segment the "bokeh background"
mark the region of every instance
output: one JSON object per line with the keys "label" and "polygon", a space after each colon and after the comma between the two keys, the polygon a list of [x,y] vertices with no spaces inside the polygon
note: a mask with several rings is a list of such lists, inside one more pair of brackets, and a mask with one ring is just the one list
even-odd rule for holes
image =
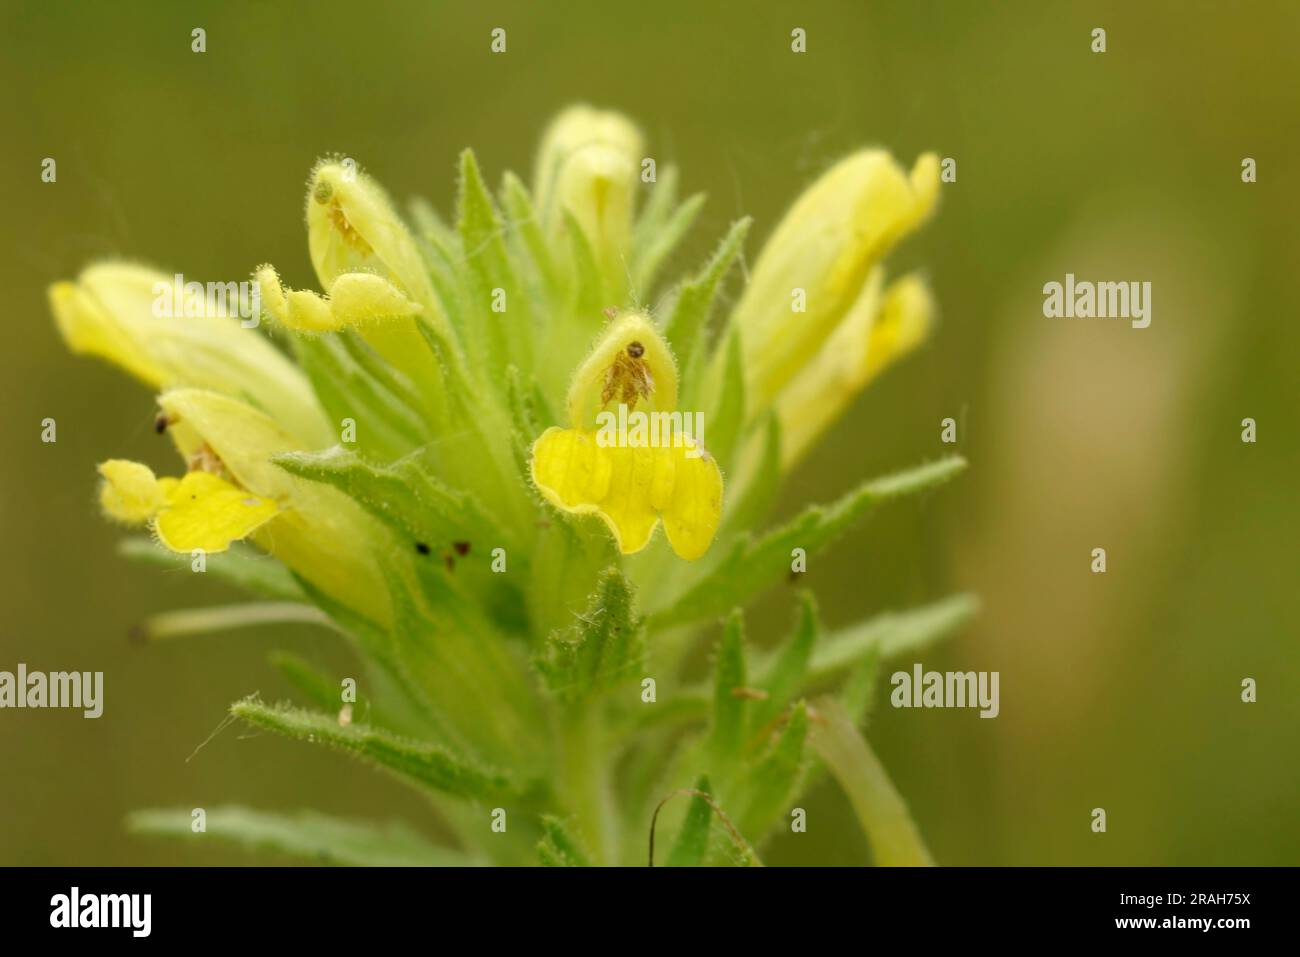
{"label": "bokeh background", "polygon": [[[44,289],[99,256],[129,256],[205,279],[242,279],[261,261],[277,262],[291,285],[312,285],[301,214],[304,179],[317,156],[337,150],[358,158],[399,197],[421,193],[450,210],[456,152],[472,144],[492,180],[508,167],[526,171],[546,117],[576,99],[625,110],[645,126],[654,156],[681,164],[685,187],[709,193],[707,209],[674,272],[693,267],[735,216],[756,217],[749,260],[797,191],[846,150],[880,142],[908,162],[926,148],[959,161],[936,220],[892,259],[892,269],[923,265],[943,307],[943,323],[927,348],[880,379],[791,480],[783,508],[834,497],[858,479],[938,455],[940,419],[956,417],[970,472],[937,495],[881,513],[809,568],[829,625],[971,589],[984,598],[980,619],[923,660],[927,668],[1001,671],[1001,717],[989,722],[968,711],[893,711],[881,693],[870,735],[942,864],[1300,864],[1300,593],[1298,576],[1300,168],[1300,7],[1293,3],[697,3],[143,3],[67,5],[5,1],[0,7],[0,115],[4,226],[0,231],[2,443],[0,668],[105,670],[106,712],[97,722],[66,712],[0,712],[0,864],[249,863],[240,851],[130,837],[121,820],[133,807],[244,804],[429,822],[423,803],[400,785],[335,755],[230,728],[201,747],[236,697],[289,693],[264,656],[285,647],[345,674],[350,657],[332,636],[303,627],[256,629],[141,648],[126,637],[150,612],[236,598],[216,583],[125,562],[94,505],[94,463],[118,455],[168,464],[151,430],[152,396],[109,367],[65,353],[49,319]],[[1153,282],[1153,325],[1044,319],[1041,285],[1068,272],[1083,278]],[[845,802],[830,784],[810,796],[808,834],[777,838],[765,856],[773,863],[860,863],[869,857]],[[751,619],[760,642],[785,629],[792,595],[774,594]],[[489,30],[507,28],[508,54],[489,54]],[[1089,552],[1106,547],[1109,573],[1090,574]],[[1241,418],[1258,420],[1258,444],[1240,442]],[[1108,53],[1090,53],[1090,30],[1108,30]],[[1109,832],[1091,833],[1090,810],[1107,808]],[[45,416],[58,420],[57,445],[38,440]],[[1259,702],[1240,703],[1240,681],[1257,679]],[[794,26],[807,29],[808,53],[789,52]],[[57,158],[57,184],[39,181],[45,156]],[[193,27],[207,29],[207,53],[190,53]],[[1240,162],[1257,159],[1259,182],[1242,184]]]}

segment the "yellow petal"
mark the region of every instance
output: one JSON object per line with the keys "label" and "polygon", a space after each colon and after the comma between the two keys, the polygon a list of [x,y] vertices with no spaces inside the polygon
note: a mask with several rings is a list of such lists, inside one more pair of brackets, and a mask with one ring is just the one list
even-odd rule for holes
{"label": "yellow petal", "polygon": [[168,377],[168,372],[149,353],[148,349],[139,346],[130,328],[116,320],[88,291],[69,281],[54,283],[49,292],[51,306],[57,325],[66,345],[73,353],[95,355],[110,361],[140,380],[156,387]]}
{"label": "yellow petal", "polygon": [[924,340],[933,322],[936,306],[928,287],[920,277],[913,274],[896,281],[887,289],[883,306],[872,329],[866,350],[866,359],[863,375],[864,384],[890,364],[910,352]]}
{"label": "yellow petal", "polygon": [[127,460],[113,459],[98,465],[98,471],[103,479],[100,490],[100,505],[109,517],[130,525],[141,525],[150,520],[165,504],[165,489],[148,466]]}
{"label": "yellow petal", "polygon": [[274,501],[256,496],[211,473],[197,471],[189,473],[172,487],[155,523],[155,531],[161,543],[173,551],[188,553],[196,549],[211,553],[225,551],[233,541],[243,539],[276,516],[279,510]]}
{"label": "yellow petal", "polygon": [[368,273],[346,273],[338,277],[330,288],[328,299],[308,290],[290,290],[283,286],[273,268],[268,265],[259,268],[255,276],[267,311],[281,324],[296,331],[313,333],[336,331],[384,319],[417,315],[422,308],[408,299],[391,283],[379,276]]}
{"label": "yellow petal", "polygon": [[622,554],[631,554],[646,547],[661,517],[669,543],[679,558],[695,560],[706,552],[716,531],[721,512],[723,480],[716,462],[705,454],[694,458],[687,454],[696,448],[689,437],[682,436],[683,445],[671,447],[600,446],[593,431],[552,427],[534,443],[531,468],[534,482],[547,501],[572,514],[598,514],[610,529]]}
{"label": "yellow petal", "polygon": [[634,408],[641,411],[672,411],[676,409],[678,384],[675,360],[667,344],[653,322],[644,313],[630,312],[612,321],[575,373],[568,392],[567,405],[570,425],[577,429],[591,429],[596,423],[596,416],[604,407],[617,407],[620,401],[621,389],[607,402],[603,398],[612,370],[616,377],[636,376],[636,364],[643,365],[652,388],[651,393],[638,395]]}
{"label": "yellow petal", "polygon": [[277,416],[310,448],[328,444],[332,431],[303,373],[255,329],[242,326],[237,314],[239,287],[232,283],[222,285],[221,297],[208,300],[176,289],[175,277],[132,264],[109,261],[85,269],[76,283],[57,282],[49,292],[56,323],[70,350],[95,355],[115,363],[155,389],[189,386],[216,390],[239,397]]}
{"label": "yellow petal", "polygon": [[857,393],[886,366],[912,350],[923,340],[933,320],[936,305],[928,288],[919,275],[911,274],[893,282],[881,295],[878,278],[869,283],[862,296],[812,361],[806,365],[778,397],[777,409],[781,424],[783,468],[796,462],[831,423],[838,419]]}
{"label": "yellow petal", "polygon": [[[908,174],[883,150],[864,150],[841,161],[824,174],[795,202],[762,250],[733,319],[743,331],[750,416],[760,414],[806,362],[810,361],[858,300],[871,273],[896,242],[917,227],[934,210],[939,188],[939,160],[934,154],[923,154]],[[792,311],[792,290],[802,289],[806,297],[806,312]]]}

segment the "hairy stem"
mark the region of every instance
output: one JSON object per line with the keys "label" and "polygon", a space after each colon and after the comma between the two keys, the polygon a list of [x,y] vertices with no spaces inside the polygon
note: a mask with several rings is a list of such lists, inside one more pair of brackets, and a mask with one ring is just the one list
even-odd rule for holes
{"label": "hairy stem", "polygon": [[562,795],[575,818],[574,827],[581,835],[597,865],[615,864],[617,831],[608,776],[608,750],[599,718],[599,707],[590,701],[577,704],[564,718],[561,777]]}

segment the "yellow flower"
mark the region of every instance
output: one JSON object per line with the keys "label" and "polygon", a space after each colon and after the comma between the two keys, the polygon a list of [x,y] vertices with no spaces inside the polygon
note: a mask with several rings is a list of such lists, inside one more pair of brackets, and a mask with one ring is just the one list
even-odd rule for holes
{"label": "yellow flower", "polygon": [[824,430],[844,412],[853,397],[884,367],[922,342],[932,322],[935,310],[934,299],[922,279],[912,273],[891,284],[881,296],[879,272],[809,365],[802,369],[777,398],[776,407],[781,426],[783,466],[787,468],[797,461]]}
{"label": "yellow flower", "polygon": [[677,373],[672,355],[653,323],[642,314],[632,313],[615,320],[579,367],[570,386],[567,403],[570,428],[549,427],[532,445],[531,478],[545,499],[568,513],[598,515],[610,529],[621,552],[628,555],[646,547],[661,519],[669,542],[677,556],[692,561],[706,553],[716,531],[722,509],[723,479],[717,464],[692,436],[674,431],[667,445],[631,445],[624,441],[606,442],[596,427],[599,415],[614,401],[645,413],[676,411]]}
{"label": "yellow flower", "polygon": [[312,174],[306,201],[309,251],[322,288],[329,289],[340,276],[347,273],[371,272],[393,281],[409,297],[425,305],[433,305],[435,298],[429,275],[414,239],[394,210],[386,194],[376,182],[348,161],[327,160],[318,164]]}
{"label": "yellow flower", "polygon": [[[449,348],[458,340],[442,311],[419,247],[378,183],[357,168],[352,160],[323,160],[314,168],[305,198],[309,251],[321,288],[331,296],[328,301],[308,292],[275,293],[279,283],[270,267],[261,267],[257,278],[269,295],[273,316],[291,327],[319,332],[361,322],[358,332],[387,362],[407,375],[422,393],[431,409],[440,409],[445,399],[441,368],[415,323],[417,313]],[[385,284],[357,277],[369,274]],[[382,323],[365,322],[376,317],[389,320]]]}
{"label": "yellow flower", "polygon": [[217,390],[240,398],[281,419],[309,448],[329,444],[332,431],[305,376],[257,331],[242,326],[232,314],[187,315],[177,302],[168,309],[155,308],[160,301],[172,297],[173,277],[136,265],[112,262],[86,268],[76,283],[65,281],[52,285],[49,294],[57,325],[71,351],[96,355],[113,362],[157,390],[186,386]]}
{"label": "yellow flower", "polygon": [[102,478],[101,503],[110,517],[132,524],[151,522],[160,542],[173,551],[188,553],[197,549],[210,553],[223,552],[234,541],[243,539],[275,517],[279,510],[275,502],[255,496],[217,475],[204,471],[191,471],[179,480],[170,478],[158,479],[145,465],[123,460],[111,460],[98,466]]}
{"label": "yellow flower", "polygon": [[872,149],[853,154],[832,167],[797,200],[764,247],[733,318],[742,335],[749,416],[762,413],[822,349],[831,334],[860,301],[879,262],[899,239],[916,228],[933,211],[939,188],[939,162],[933,154],[921,155],[908,175],[886,151]]}
{"label": "yellow flower", "polygon": [[567,209],[587,237],[602,265],[615,277],[625,274],[624,256],[630,239],[639,168],[644,148],[643,138],[634,124],[621,114],[576,104],[557,115],[544,134],[538,156],[534,199],[540,217],[554,237],[564,233],[563,211]]}
{"label": "yellow flower", "polygon": [[[202,461],[217,466],[244,495],[274,502],[279,510],[263,525],[249,530],[253,541],[324,592],[384,625],[391,615],[386,589],[373,555],[389,546],[382,529],[350,497],[331,487],[292,476],[272,463],[273,455],[302,449],[298,441],[268,416],[232,398],[204,390],[182,389],[162,394],[159,404],[172,423],[167,430],[186,462]],[[236,518],[213,513],[214,533]],[[237,502],[228,497],[222,500],[228,511],[238,511]]]}

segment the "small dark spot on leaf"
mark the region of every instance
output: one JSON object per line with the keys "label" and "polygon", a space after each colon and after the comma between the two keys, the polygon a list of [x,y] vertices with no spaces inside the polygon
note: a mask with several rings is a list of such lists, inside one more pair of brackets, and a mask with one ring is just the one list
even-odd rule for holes
{"label": "small dark spot on leaf", "polygon": [[470,542],[466,541],[457,541],[453,543],[453,547],[457,555],[464,557],[469,554],[471,546]]}
{"label": "small dark spot on leaf", "polygon": [[422,555],[427,555],[430,553],[430,549],[429,545],[423,542],[415,542],[415,550]]}
{"label": "small dark spot on leaf", "polygon": [[169,424],[169,420],[167,414],[163,412],[159,412],[156,416],[154,422],[154,431],[158,434],[163,434],[166,430]]}

